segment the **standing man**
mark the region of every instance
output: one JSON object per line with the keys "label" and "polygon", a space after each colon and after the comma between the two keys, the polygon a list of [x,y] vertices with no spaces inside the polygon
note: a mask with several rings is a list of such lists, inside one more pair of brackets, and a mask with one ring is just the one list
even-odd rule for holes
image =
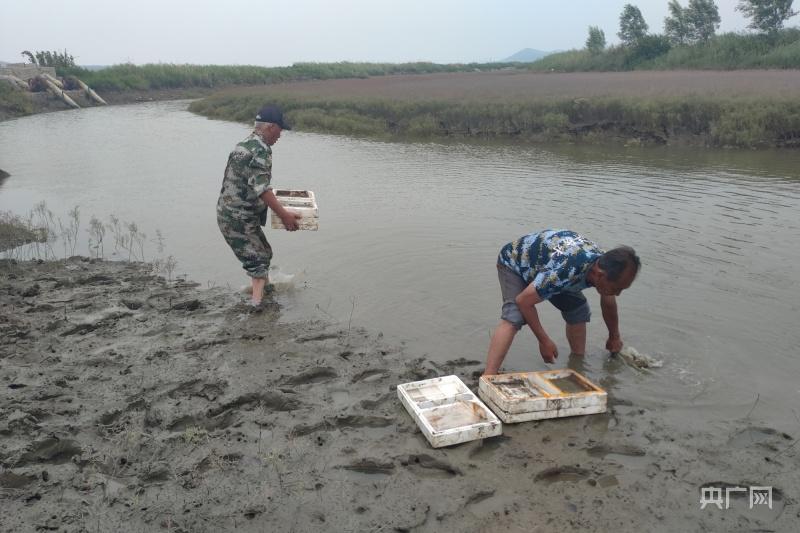
{"label": "standing man", "polygon": [[217,205],[217,220],[221,233],[251,279],[252,289],[251,305],[256,306],[260,305],[268,278],[268,271],[272,255],[272,250],[260,226],[265,225],[267,218],[267,209],[271,208],[280,218],[288,231],[297,231],[300,214],[287,210],[278,201],[272,191],[272,147],[280,137],[282,131],[291,129],[284,120],[282,112],[277,106],[265,106],[256,114],[254,130],[246,139],[237,144],[229,156]]}
{"label": "standing man", "polygon": [[605,252],[583,236],[568,230],[546,230],[538,233],[531,233],[505,245],[500,251],[497,266],[503,301],[501,320],[494,332],[489,347],[485,375],[497,374],[517,332],[526,322],[538,340],[540,353],[545,363],[553,363],[558,356],[557,346],[545,331],[539,319],[536,305],[546,300],[559,309],[566,323],[566,335],[573,354],[584,355],[586,340],[586,324],[590,319],[590,308],[581,291],[593,285],[600,294],[602,314],[610,334],[605,346],[611,353],[621,351],[623,344],[618,325],[616,296],[631,286],[640,269],[640,259],[632,248],[623,246]]}

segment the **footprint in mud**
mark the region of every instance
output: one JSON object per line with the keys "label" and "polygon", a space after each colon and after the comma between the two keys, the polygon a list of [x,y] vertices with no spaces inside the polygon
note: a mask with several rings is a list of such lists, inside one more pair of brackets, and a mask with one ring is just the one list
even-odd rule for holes
{"label": "footprint in mud", "polygon": [[393,424],[394,420],[390,418],[366,415],[342,415],[335,417],[332,421],[335,426],[339,428],[362,428],[366,427],[371,428],[377,428],[386,427]]}
{"label": "footprint in mud", "polygon": [[482,365],[483,363],[477,360],[469,360],[462,357],[458,359],[449,360],[442,364],[431,361],[429,363],[444,374],[451,374],[456,372],[456,369],[473,366]]}
{"label": "footprint in mud", "polygon": [[15,466],[22,466],[32,463],[39,463],[62,464],[69,462],[73,456],[82,454],[82,448],[74,441],[66,439],[59,439],[54,436],[32,444],[27,452],[25,453],[16,461]]}
{"label": "footprint in mud", "polygon": [[209,401],[214,401],[222,394],[229,384],[225,381],[218,381],[209,383],[199,379],[184,382],[167,392],[168,397],[174,399],[184,397],[199,397],[204,398]]}
{"label": "footprint in mud", "polygon": [[17,489],[22,488],[37,480],[37,476],[26,474],[22,475],[16,474],[10,471],[6,471],[0,474],[0,488],[13,489]]}
{"label": "footprint in mud", "polygon": [[216,468],[221,469],[225,467],[238,464],[244,456],[240,453],[235,452],[221,455],[212,452],[212,454],[206,456],[195,465],[194,470],[202,474]]}
{"label": "footprint in mud", "polygon": [[177,310],[194,311],[204,306],[198,299],[190,299],[173,303],[171,309],[173,310]]}
{"label": "footprint in mud", "polygon": [[144,398],[134,398],[124,407],[111,410],[104,413],[98,418],[98,423],[103,426],[108,426],[115,423],[120,417],[132,411],[143,410],[147,408],[147,404]]}
{"label": "footprint in mud", "polygon": [[378,368],[380,369],[372,369],[366,370],[357,374],[351,379],[351,383],[363,382],[368,383],[378,381],[389,377],[390,373],[388,369]]}
{"label": "footprint in mud", "polygon": [[644,449],[632,445],[616,444],[618,445],[602,443],[585,449],[590,456],[603,458],[607,455],[612,454],[633,457],[643,457],[646,453]]}
{"label": "footprint in mud", "polygon": [[461,358],[447,361],[445,365],[453,367],[459,367],[474,366],[483,364],[483,362],[478,360],[468,360],[462,357]]}
{"label": "footprint in mud", "polygon": [[583,468],[571,466],[556,466],[544,470],[540,472],[534,477],[534,481],[543,481],[549,483],[568,481],[573,482],[580,481],[588,478],[592,473],[588,470]]}
{"label": "footprint in mud", "polygon": [[425,477],[452,477],[462,475],[460,470],[446,462],[437,459],[427,454],[415,454],[399,458],[402,466],[406,467],[418,476]]}
{"label": "footprint in mud", "polygon": [[300,337],[295,339],[295,342],[299,343],[303,343],[315,341],[323,341],[332,339],[336,339],[339,337],[339,333],[324,333],[320,334],[306,337]]}
{"label": "footprint in mud", "polygon": [[511,437],[504,435],[499,435],[491,438],[483,439],[469,453],[469,458],[483,458],[493,454],[502,446],[512,439]]}
{"label": "footprint in mud", "polygon": [[251,410],[259,406],[276,411],[289,411],[297,409],[301,406],[301,402],[279,393],[269,392],[251,392],[237,397],[216,407],[209,409],[207,415],[212,417],[229,410],[236,409]]}
{"label": "footprint in mud", "polygon": [[138,310],[144,305],[143,301],[131,299],[124,298],[120,300],[122,305],[131,310]]}
{"label": "footprint in mud", "polygon": [[468,506],[477,504],[490,498],[497,492],[493,489],[489,490],[479,491],[469,497],[463,506]]}
{"label": "footprint in mud", "polygon": [[596,480],[596,484],[602,488],[607,488],[619,485],[619,481],[616,476],[612,475],[603,475]]}
{"label": "footprint in mud", "polygon": [[293,437],[298,437],[307,435],[321,431],[330,431],[335,428],[327,421],[322,421],[314,424],[301,424],[293,427],[289,434]]}
{"label": "footprint in mud", "polygon": [[97,274],[86,277],[81,277],[76,280],[76,284],[81,285],[110,285],[119,283],[115,279],[110,276],[102,274]]}
{"label": "footprint in mud", "polygon": [[399,377],[401,379],[407,381],[417,381],[437,377],[439,373],[436,368],[425,367],[428,364],[432,364],[424,358],[417,358],[404,363],[407,371]]}
{"label": "footprint in mud", "polygon": [[236,410],[228,410],[214,416],[206,417],[199,415],[185,415],[177,418],[171,421],[167,424],[167,429],[174,432],[184,431],[190,428],[199,427],[209,431],[227,428],[239,421]]}
{"label": "footprint in mud", "polygon": [[372,411],[378,408],[386,402],[396,396],[391,392],[383,395],[379,397],[374,400],[361,400],[359,404],[361,408]]}
{"label": "footprint in mud", "polygon": [[285,385],[301,385],[325,382],[338,377],[338,373],[331,367],[316,367],[290,377],[281,383]]}
{"label": "footprint in mud", "polygon": [[744,449],[756,446],[761,447],[773,452],[778,452],[785,445],[793,440],[792,436],[767,427],[748,427],[734,434],[727,443],[734,448]]}
{"label": "footprint in mud", "polygon": [[308,435],[320,431],[331,431],[337,428],[341,429],[346,428],[362,428],[366,427],[373,428],[387,427],[395,422],[389,418],[365,415],[342,415],[337,417],[328,419],[312,424],[301,424],[296,426],[290,431],[290,435],[296,437]]}
{"label": "footprint in mud", "polygon": [[155,462],[153,463],[143,465],[138,475],[140,481],[146,484],[157,483],[166,481],[173,477],[173,473],[168,464],[161,462]]}
{"label": "footprint in mud", "polygon": [[336,466],[334,468],[347,470],[367,474],[381,474],[388,475],[394,473],[395,466],[393,462],[389,461],[382,461],[375,459],[363,458],[349,464]]}
{"label": "footprint in mud", "polygon": [[242,514],[249,520],[253,519],[257,516],[267,511],[267,506],[260,504],[255,504],[249,506],[244,509]]}

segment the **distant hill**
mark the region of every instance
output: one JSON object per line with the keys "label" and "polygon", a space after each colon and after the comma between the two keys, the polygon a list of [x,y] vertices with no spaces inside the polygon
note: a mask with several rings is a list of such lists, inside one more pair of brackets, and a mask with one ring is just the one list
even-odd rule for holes
{"label": "distant hill", "polygon": [[543,51],[530,48],[525,48],[502,60],[504,62],[533,62],[554,52]]}

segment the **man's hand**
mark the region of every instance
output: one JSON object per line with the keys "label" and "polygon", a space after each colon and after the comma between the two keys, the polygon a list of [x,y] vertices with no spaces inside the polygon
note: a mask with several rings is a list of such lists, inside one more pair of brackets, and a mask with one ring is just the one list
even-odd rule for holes
{"label": "man's hand", "polygon": [[285,210],[285,215],[280,217],[287,231],[295,231],[299,229],[299,222],[303,215],[289,209]]}
{"label": "man's hand", "polygon": [[549,337],[543,341],[539,341],[539,347],[540,353],[545,363],[553,364],[558,356],[557,346]]}
{"label": "man's hand", "polygon": [[609,352],[613,353],[617,353],[621,351],[623,346],[623,342],[620,335],[610,335],[606,343],[606,348]]}

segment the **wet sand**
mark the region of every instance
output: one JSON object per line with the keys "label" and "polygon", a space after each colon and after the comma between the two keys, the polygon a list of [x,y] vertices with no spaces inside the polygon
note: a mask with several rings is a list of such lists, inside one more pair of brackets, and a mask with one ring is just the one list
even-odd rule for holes
{"label": "wet sand", "polygon": [[[800,516],[800,437],[757,425],[746,416],[697,431],[671,426],[657,410],[640,409],[624,390],[610,390],[607,414],[504,426],[504,436],[437,450],[432,449],[396,397],[396,384],[454,372],[474,390],[483,361],[455,360],[438,365],[400,345],[387,345],[380,334],[315,322],[279,323],[279,303],[253,314],[229,291],[151,276],[145,265],[72,258],[66,262],[0,262],[0,531],[300,531],[693,531],[726,530],[793,531]],[[773,486],[773,508],[749,508],[746,493],[732,492],[730,509],[700,508],[701,487]]]}

